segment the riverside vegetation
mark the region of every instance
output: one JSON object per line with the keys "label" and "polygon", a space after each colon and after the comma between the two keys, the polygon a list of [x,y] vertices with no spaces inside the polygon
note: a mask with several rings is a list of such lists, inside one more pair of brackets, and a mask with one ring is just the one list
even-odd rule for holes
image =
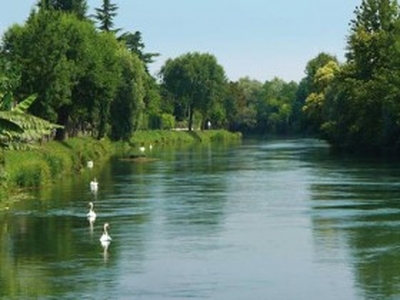
{"label": "riverside vegetation", "polygon": [[10,195],[25,189],[38,188],[54,183],[71,174],[79,174],[86,166],[88,161],[93,160],[98,164],[114,155],[123,156],[140,151],[137,149],[142,145],[168,145],[186,143],[203,143],[233,141],[240,141],[241,137],[241,133],[233,133],[223,130],[193,131],[177,131],[155,130],[153,131],[140,131],[135,133],[129,142],[113,142],[108,139],[99,140],[88,137],[79,137],[68,139],[64,141],[51,141],[41,145],[37,145],[32,149],[28,151],[24,150],[4,150],[3,155],[0,188],[0,194],[3,204]]}
{"label": "riverside vegetation", "polygon": [[[143,144],[155,141],[162,143],[175,139],[173,128],[188,128],[188,133],[177,133],[180,141],[216,139],[224,135],[218,131],[192,131],[192,129],[217,129],[260,135],[302,135],[322,137],[333,146],[345,151],[400,154],[400,7],[395,0],[363,0],[354,12],[355,16],[350,25],[344,62],[339,62],[335,55],[322,52],[308,62],[305,68],[305,77],[298,83],[277,78],[263,82],[244,77],[236,81],[229,81],[222,66],[211,53],[188,52],[175,58],[167,59],[156,78],[149,73],[149,66],[159,54],[146,52],[140,31],[120,33],[122,29],[114,27],[118,6],[109,1],[104,0],[94,16],[88,16],[87,0],[39,0],[24,24],[15,24],[5,30],[0,43],[0,147],[4,154],[0,158],[0,185],[3,191],[19,187],[36,187],[55,180],[65,172],[80,170],[87,159],[96,159],[112,154],[116,145],[126,145]],[[27,143],[35,142],[51,135],[55,140],[28,152],[10,151]],[[80,138],[90,136],[97,140]],[[215,133],[212,138],[206,135]]]}
{"label": "riverside vegetation", "polygon": [[140,31],[127,32],[117,26],[118,6],[110,0],[100,1],[101,7],[94,8],[95,14],[89,14],[88,0],[38,0],[24,24],[14,24],[5,30],[0,43],[0,99],[4,93],[12,93],[16,103],[31,95],[37,95],[37,99],[29,109],[29,113],[63,127],[56,130],[56,139],[60,140],[88,133],[100,139],[107,137],[113,140],[128,140],[137,130],[171,129],[183,121],[185,128],[204,128],[210,120],[213,127],[250,134],[278,134],[318,135],[334,146],[346,151],[391,152],[400,153],[400,46],[400,7],[395,0],[360,0],[360,5],[354,9],[354,18],[350,22],[344,61],[339,61],[335,55],[323,52],[310,59],[305,67],[305,77],[298,82],[286,82],[278,77],[262,82],[243,76],[236,81],[228,80],[223,67],[212,53],[189,52],[166,60],[155,77],[149,71],[149,66],[160,54],[147,52]]}

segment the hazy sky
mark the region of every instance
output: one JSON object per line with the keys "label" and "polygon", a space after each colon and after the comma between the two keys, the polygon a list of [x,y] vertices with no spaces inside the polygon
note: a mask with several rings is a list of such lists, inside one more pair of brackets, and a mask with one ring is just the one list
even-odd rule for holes
{"label": "hazy sky", "polygon": [[[185,53],[194,51],[212,53],[224,68],[229,79],[234,80],[247,76],[261,81],[270,80],[274,77],[279,77],[287,81],[292,80],[298,81],[304,77],[304,69],[307,62],[323,51],[335,55],[343,61],[350,20],[354,18],[354,9],[362,0],[193,0],[112,0],[119,6],[118,15],[115,20],[116,26],[128,31],[141,31],[147,52],[156,52],[162,55],[149,67],[153,74],[158,71],[166,59],[173,58]],[[3,5],[0,11],[0,33],[14,23],[23,23],[38,0],[12,0]],[[91,10],[101,5],[102,0],[87,0]]]}

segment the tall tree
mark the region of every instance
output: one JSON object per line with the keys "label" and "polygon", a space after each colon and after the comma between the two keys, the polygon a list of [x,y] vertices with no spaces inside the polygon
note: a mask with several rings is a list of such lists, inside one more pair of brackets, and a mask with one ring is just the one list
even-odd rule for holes
{"label": "tall tree", "polygon": [[174,59],[167,60],[161,70],[162,84],[167,91],[172,94],[178,106],[183,107],[187,117],[189,130],[193,130],[194,113],[196,112],[200,114],[202,118],[202,127],[205,127],[206,120],[210,117],[213,106],[217,101],[222,102],[224,98],[224,93],[227,82],[223,67],[219,65],[216,59],[213,55],[195,52],[185,54]]}
{"label": "tall tree", "polygon": [[144,62],[146,67],[146,71],[148,71],[147,65],[154,62],[154,58],[159,56],[159,53],[148,53],[144,52],[145,45],[142,39],[142,35],[141,32],[137,31],[133,33],[129,32],[126,32],[122,34],[122,35],[118,37],[118,40],[123,41],[126,45],[126,46],[131,52],[135,54]]}
{"label": "tall tree", "polygon": [[118,6],[110,1],[111,0],[103,0],[102,6],[99,8],[95,8],[96,13],[94,18],[98,21],[100,30],[108,32],[117,32],[120,30],[118,29],[113,29],[114,27],[114,19],[117,15]]}
{"label": "tall tree", "polygon": [[238,80],[238,87],[243,95],[246,109],[240,111],[239,115],[242,120],[241,122],[244,129],[248,132],[255,132],[257,125],[257,104],[259,100],[262,91],[263,85],[260,81],[252,79],[248,77],[243,77]]}
{"label": "tall tree", "polygon": [[38,5],[41,9],[51,9],[65,12],[74,13],[81,19],[84,19],[86,16],[88,6],[87,4],[87,0],[39,0]]}
{"label": "tall tree", "polygon": [[399,45],[400,33],[399,7],[396,0],[363,0],[360,6],[355,9],[355,17],[350,24],[350,32],[347,41],[346,63],[340,66],[333,60],[317,68],[312,80],[313,89],[306,92],[308,96],[304,110],[315,122],[322,129],[323,137],[336,147],[345,148],[354,151],[367,151],[380,152],[387,149],[400,151],[400,91],[398,87],[400,83],[400,50]]}
{"label": "tall tree", "polygon": [[138,127],[145,107],[144,103],[145,91],[145,83],[148,75],[145,71],[143,62],[134,54],[130,53],[127,49],[120,49],[119,54],[120,62],[122,70],[122,74],[115,98],[111,105],[111,137],[115,140],[129,140],[133,133]]}
{"label": "tall tree", "polygon": [[398,20],[399,16],[399,8],[396,0],[363,0],[360,6],[355,9],[355,19],[351,20],[350,34],[347,43],[347,51],[346,55],[348,62],[351,66],[355,76],[361,80],[367,80],[372,79],[375,73],[382,67],[388,67],[391,55],[388,51],[391,51],[393,42],[393,32],[395,28],[395,24]]}
{"label": "tall tree", "polygon": [[337,58],[333,55],[329,54],[330,53],[321,52],[315,57],[309,61],[307,63],[305,70],[306,77],[304,78],[304,82],[305,96],[306,97],[310,94],[317,91],[318,89],[316,86],[315,80],[315,76],[319,69],[324,66],[331,61],[338,63],[338,62]]}
{"label": "tall tree", "polygon": [[275,77],[273,80],[265,82],[257,104],[257,128],[260,133],[281,134],[289,133],[291,129],[290,127],[290,123],[293,112],[293,104],[296,98],[296,91],[298,87],[294,81],[288,83],[283,80]]}
{"label": "tall tree", "polygon": [[[316,95],[320,95],[321,91],[316,80],[316,75],[319,69],[325,66],[331,62],[338,64],[338,61],[336,57],[330,54],[322,52],[308,62],[305,68],[305,72],[306,76],[300,82],[296,100],[294,104],[294,109],[298,111],[296,113],[298,116],[300,112],[308,109],[304,107],[308,98]],[[302,128],[302,130],[315,134],[319,133],[319,129],[321,124],[321,120],[319,119],[317,120],[309,114],[306,114],[305,117],[300,120]]]}
{"label": "tall tree", "polygon": [[236,131],[247,132],[254,127],[255,119],[255,111],[251,111],[247,104],[246,96],[242,88],[240,87],[238,82],[229,82],[228,89],[224,103],[225,108],[227,113],[227,126],[229,130]]}
{"label": "tall tree", "polygon": [[95,33],[91,32],[84,40],[86,42],[82,44],[79,52],[81,56],[80,64],[83,68],[82,73],[78,74],[79,78],[72,91],[72,95],[73,105],[68,112],[73,113],[74,124],[86,127],[96,138],[102,138],[109,133],[110,125],[110,114],[111,104],[115,99],[118,87],[121,81],[121,64],[119,55],[120,45],[112,33]]}
{"label": "tall tree", "polygon": [[15,26],[9,29],[4,36],[3,51],[9,61],[21,68],[21,83],[17,89],[18,97],[23,98],[32,94],[38,94],[38,100],[33,103],[30,110],[34,114],[52,122],[63,125],[65,129],[57,131],[57,139],[63,139],[68,135],[75,135],[83,126],[101,138],[106,134],[108,126],[110,104],[114,97],[118,85],[120,74],[117,55],[119,44],[113,35],[106,33],[98,33],[91,22],[78,20],[75,15],[46,10],[42,10],[32,16],[24,26]]}
{"label": "tall tree", "polygon": [[326,88],[327,89],[337,73],[339,69],[339,66],[337,62],[332,60],[326,64],[318,69],[314,75],[313,82],[314,87],[313,91],[307,96],[306,101],[303,107],[303,110],[317,129],[323,124],[323,119],[322,110],[324,105]]}
{"label": "tall tree", "polygon": [[[347,107],[346,118],[335,115],[336,126],[340,128],[347,127],[347,132],[336,137],[335,143],[356,149],[379,151],[393,143],[393,133],[398,133],[398,118],[394,115],[392,99],[399,99],[400,95],[396,86],[399,78],[397,57],[398,53],[396,49],[400,37],[396,29],[399,23],[399,7],[396,0],[363,0],[361,4],[355,11],[355,17],[351,24],[350,33],[347,43],[347,63],[339,74],[341,81],[338,89],[343,92],[337,94],[343,106]],[[347,124],[339,123],[345,120]]]}

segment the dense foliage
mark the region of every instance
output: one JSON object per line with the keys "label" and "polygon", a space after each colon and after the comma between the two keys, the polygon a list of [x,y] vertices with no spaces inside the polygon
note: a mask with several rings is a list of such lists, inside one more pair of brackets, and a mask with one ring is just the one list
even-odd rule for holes
{"label": "dense foliage", "polygon": [[204,129],[206,120],[210,119],[213,108],[217,107],[223,99],[223,95],[226,83],[226,79],[223,67],[218,64],[216,58],[209,54],[189,53],[174,59],[168,59],[161,71],[163,87],[172,95],[168,99],[173,99],[174,113],[184,119],[188,119],[188,127],[190,131],[193,127],[194,114],[197,112],[201,117],[202,126]]}
{"label": "dense foliage", "polygon": [[400,30],[399,7],[396,1],[390,0],[364,0],[360,6],[355,9],[355,19],[351,22],[350,33],[347,40],[346,62],[340,65],[333,59],[327,62],[314,73],[313,80],[317,87],[316,93],[309,96],[306,111],[316,122],[323,137],[336,147],[354,151],[383,152],[398,152],[400,148],[400,92],[399,88],[400,80],[399,64],[400,50]]}
{"label": "dense foliage", "polygon": [[151,75],[148,67],[159,54],[146,53],[141,31],[117,33],[121,30],[115,28],[118,6],[110,1],[103,0],[93,16],[87,16],[88,7],[85,0],[39,0],[25,24],[12,26],[3,34],[0,56],[0,96],[13,95],[13,106],[32,95],[37,95],[37,99],[29,108],[30,113],[51,123],[59,123],[55,137],[60,140],[76,135],[91,135],[97,138],[110,137],[115,140],[129,140],[138,130],[183,128],[192,129],[221,128],[251,134],[296,134],[319,135],[335,146],[346,149],[380,152],[390,150],[398,152],[400,147],[400,35],[399,6],[395,0],[361,0],[361,5],[354,10],[355,18],[351,21],[347,41],[346,61],[340,63],[334,55],[322,52],[305,65],[305,77],[298,83],[275,78],[262,82],[244,76],[236,81],[229,81],[215,56],[208,53],[190,52],[167,60],[156,78]]}

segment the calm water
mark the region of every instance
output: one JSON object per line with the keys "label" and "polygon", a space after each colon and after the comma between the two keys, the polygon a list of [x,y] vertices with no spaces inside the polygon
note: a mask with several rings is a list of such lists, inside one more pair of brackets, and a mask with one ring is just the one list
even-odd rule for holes
{"label": "calm water", "polygon": [[[56,187],[33,193],[33,199],[12,204],[8,210],[0,212],[0,299],[279,299],[400,299],[400,163],[375,159],[341,157],[332,155],[326,145],[314,140],[245,141],[239,145],[199,146],[174,149],[155,147],[149,155],[158,159],[152,162],[138,163],[116,160],[65,180]],[[113,240],[106,250],[99,242],[104,222],[108,222]],[[94,201],[97,218],[92,227],[86,218],[89,201]],[[90,193],[89,182],[94,176],[100,181],[97,194]]]}

